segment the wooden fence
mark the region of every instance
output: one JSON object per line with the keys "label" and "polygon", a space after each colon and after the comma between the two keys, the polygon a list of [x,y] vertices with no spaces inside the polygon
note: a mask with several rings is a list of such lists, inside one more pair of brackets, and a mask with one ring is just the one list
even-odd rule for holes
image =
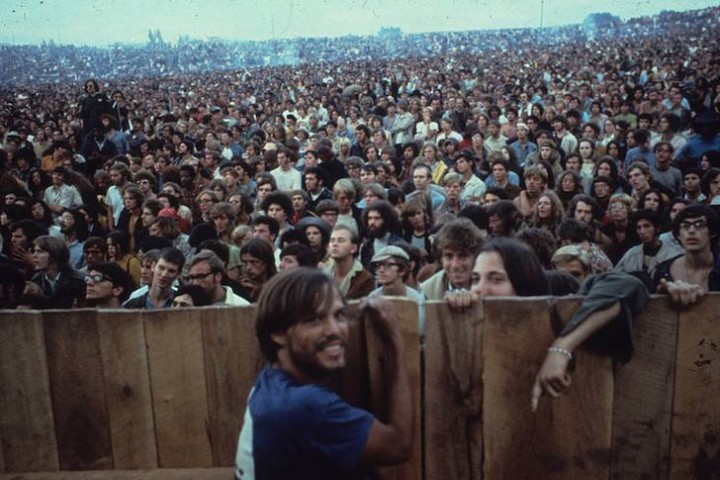
{"label": "wooden fence", "polygon": [[[626,365],[613,365],[610,359],[580,350],[570,394],[555,400],[543,398],[537,414],[528,408],[533,379],[553,338],[551,323],[553,311],[566,320],[579,305],[580,299],[487,300],[468,313],[454,314],[441,302],[426,305],[427,328],[424,352],[419,347],[415,304],[397,300],[417,409],[415,454],[409,463],[382,471],[388,479],[659,479],[720,478],[720,296],[711,295],[689,311],[673,311],[666,298],[654,298],[643,314],[635,319],[635,357]],[[254,335],[253,308],[179,310],[152,312],[104,311],[3,312],[0,316],[0,472],[13,479],[51,479],[230,478],[247,395],[262,361]],[[374,332],[353,312],[348,366],[336,385],[346,400],[370,410],[383,399]]]}

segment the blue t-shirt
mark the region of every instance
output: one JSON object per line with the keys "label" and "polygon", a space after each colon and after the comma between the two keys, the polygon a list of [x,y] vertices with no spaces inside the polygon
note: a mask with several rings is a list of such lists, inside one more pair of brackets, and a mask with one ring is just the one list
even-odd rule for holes
{"label": "blue t-shirt", "polygon": [[260,373],[250,394],[237,449],[235,478],[239,480],[302,479],[328,479],[345,478],[359,469],[361,456],[367,442],[374,417],[366,411],[350,406],[336,394],[317,384],[298,384],[282,370],[267,365]]}

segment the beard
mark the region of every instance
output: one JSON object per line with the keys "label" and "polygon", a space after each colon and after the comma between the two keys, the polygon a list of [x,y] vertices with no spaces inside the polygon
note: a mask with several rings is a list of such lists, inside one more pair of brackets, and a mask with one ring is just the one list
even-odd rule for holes
{"label": "beard", "polygon": [[386,235],[387,231],[387,229],[384,225],[378,226],[380,227],[370,226],[368,228],[368,236],[371,238],[378,239],[382,238]]}

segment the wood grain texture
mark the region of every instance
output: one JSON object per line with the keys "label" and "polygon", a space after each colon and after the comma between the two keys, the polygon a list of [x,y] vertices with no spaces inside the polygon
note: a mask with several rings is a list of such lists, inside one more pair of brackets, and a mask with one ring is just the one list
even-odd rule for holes
{"label": "wood grain texture", "polygon": [[452,312],[444,302],[427,302],[426,307],[425,375],[424,391],[425,471],[427,480],[453,479],[458,480],[482,478],[483,433],[482,428],[482,359],[483,313],[482,305],[463,313]]}
{"label": "wood grain texture", "polygon": [[359,313],[359,301],[348,302],[347,316],[349,332],[345,355],[346,361],[345,367],[339,376],[330,383],[330,387],[338,393],[342,398],[353,406],[367,410],[372,408],[369,379],[366,338],[364,322]]}
{"label": "wood grain texture", "polygon": [[56,436],[61,470],[76,470],[107,469],[113,467],[112,450],[105,393],[104,379],[95,310],[74,310],[44,312],[45,339],[51,387]]}
{"label": "wood grain texture", "polygon": [[613,410],[613,459],[611,467],[611,479],[635,479],[640,478],[667,479],[669,472],[670,435],[675,375],[675,355],[677,343],[677,331],[678,313],[670,307],[666,298],[652,299],[641,315],[633,319],[634,356],[627,364],[617,364],[615,370],[615,394]]}
{"label": "wood grain texture", "polygon": [[486,299],[484,303],[485,313],[483,386],[483,436],[485,444],[484,478],[493,479],[517,478],[528,479],[608,479],[609,470],[613,382],[610,360],[582,351],[576,352],[578,368],[573,377],[573,384],[568,394],[552,401],[543,396],[537,414],[530,410],[530,400],[534,378],[554,338],[550,323],[550,311],[547,299],[525,299],[509,302],[498,299]]}
{"label": "wood grain texture", "polygon": [[146,335],[158,454],[158,465],[163,468],[212,467],[212,454],[210,446],[208,427],[208,407],[201,325],[195,315],[187,314],[179,315],[169,310],[144,313]]}
{"label": "wood grain texture", "polygon": [[10,476],[5,480],[227,480],[233,477],[233,469],[226,467],[224,468],[189,469],[167,469],[133,470],[92,471],[78,472],[38,473],[23,474]]}
{"label": "wood grain texture", "polygon": [[106,391],[114,464],[116,469],[128,469],[153,468],[158,466],[149,372],[143,318],[137,312],[123,311],[107,311],[99,310],[97,316],[99,337]]}
{"label": "wood grain texture", "polygon": [[1,312],[0,317],[0,472],[52,471],[59,469],[59,465],[50,392],[49,376],[46,359],[42,320],[42,314],[38,312]]}
{"label": "wood grain texture", "polygon": [[241,429],[248,396],[255,379],[265,362],[261,354],[255,333],[254,322],[255,308],[238,307],[212,310],[200,309],[196,311],[202,326],[209,411],[209,432],[214,466],[234,466],[238,437]]}
{"label": "wood grain texture", "polygon": [[679,316],[676,373],[671,444],[671,469],[670,478],[720,479],[720,296],[714,295],[705,298],[696,306],[690,310],[681,312]]}
{"label": "wood grain texture", "polygon": [[[412,393],[415,425],[414,429],[415,439],[413,446],[413,455],[409,461],[399,466],[384,468],[382,472],[384,479],[422,479],[421,424],[420,406],[421,402],[421,382],[419,337],[418,324],[418,304],[410,300],[400,300],[393,299],[392,302],[397,312],[398,322],[405,346],[405,361]],[[373,409],[374,415],[383,420],[387,420],[387,404],[388,394],[383,374],[382,358],[385,354],[381,340],[375,332],[370,321],[365,321],[367,339],[368,361]]]}

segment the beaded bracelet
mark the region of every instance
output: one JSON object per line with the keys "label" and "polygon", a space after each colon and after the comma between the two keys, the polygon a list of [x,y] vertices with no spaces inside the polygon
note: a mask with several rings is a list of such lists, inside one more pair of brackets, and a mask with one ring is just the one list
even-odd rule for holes
{"label": "beaded bracelet", "polygon": [[564,348],[558,347],[553,346],[548,348],[548,351],[554,353],[558,353],[567,356],[571,361],[573,358],[573,353],[568,350]]}

